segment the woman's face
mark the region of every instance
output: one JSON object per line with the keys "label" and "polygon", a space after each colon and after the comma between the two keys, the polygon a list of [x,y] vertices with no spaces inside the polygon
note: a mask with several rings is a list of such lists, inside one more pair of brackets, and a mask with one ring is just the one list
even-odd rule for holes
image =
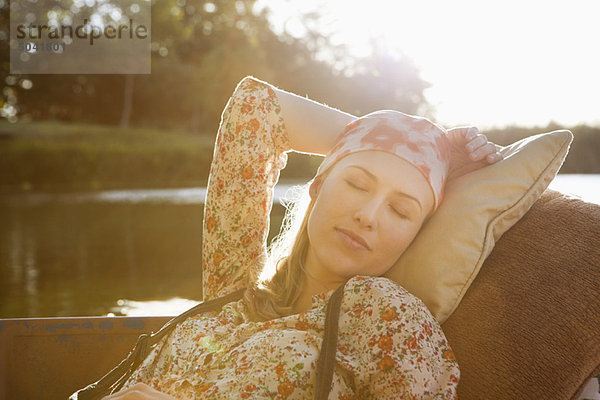
{"label": "woman's face", "polygon": [[409,245],[420,229],[425,219],[433,208],[434,200],[432,191],[425,178],[415,166],[394,155],[379,151],[361,151],[344,157],[332,167],[316,193],[316,199],[308,221],[308,234],[310,244],[307,255],[306,266],[314,276],[324,279],[349,278],[356,275],[381,276],[392,266]]}

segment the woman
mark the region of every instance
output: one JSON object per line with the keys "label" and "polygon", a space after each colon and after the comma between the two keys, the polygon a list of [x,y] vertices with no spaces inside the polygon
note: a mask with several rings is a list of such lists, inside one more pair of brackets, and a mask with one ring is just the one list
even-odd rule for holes
{"label": "woman", "polygon": [[[317,359],[323,335],[325,306],[334,289],[346,281],[340,315],[337,353],[331,396],[341,399],[455,398],[459,375],[458,364],[439,325],[421,301],[390,280],[380,276],[392,266],[441,202],[445,179],[502,159],[495,146],[474,129],[458,128],[447,132],[425,119],[391,111],[381,111],[359,118],[283,91],[251,76],[241,80],[222,114],[209,179],[203,230],[203,291],[205,301],[247,287],[243,300],[227,304],[222,311],[189,318],[156,346],[119,392],[105,399],[201,399],[250,398],[304,399],[313,397]],[[273,190],[290,150],[327,155],[310,185],[304,206],[301,200],[292,211],[287,230],[267,253],[266,243]]]}

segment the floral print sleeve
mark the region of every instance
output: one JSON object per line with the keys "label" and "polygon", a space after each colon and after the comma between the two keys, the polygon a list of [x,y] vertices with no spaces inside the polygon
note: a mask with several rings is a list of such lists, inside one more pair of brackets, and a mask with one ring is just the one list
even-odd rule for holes
{"label": "floral print sleeve", "polygon": [[240,81],[223,111],[217,135],[209,176],[203,223],[202,263],[203,273],[203,296],[205,301],[234,291],[247,286],[265,262],[267,240],[274,187],[279,177],[279,173],[287,163],[287,151],[291,150],[278,99],[272,86],[248,75]]}

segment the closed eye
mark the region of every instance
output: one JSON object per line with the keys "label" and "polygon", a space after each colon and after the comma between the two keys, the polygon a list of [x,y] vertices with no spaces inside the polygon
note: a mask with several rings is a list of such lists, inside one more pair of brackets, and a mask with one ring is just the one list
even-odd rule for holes
{"label": "closed eye", "polygon": [[403,213],[397,210],[397,209],[390,205],[390,207],[393,211],[393,212],[399,216],[404,219],[408,219],[408,217]]}
{"label": "closed eye", "polygon": [[367,190],[363,188],[356,185],[350,181],[348,180],[346,180],[347,184],[352,187],[359,190],[363,191]]}

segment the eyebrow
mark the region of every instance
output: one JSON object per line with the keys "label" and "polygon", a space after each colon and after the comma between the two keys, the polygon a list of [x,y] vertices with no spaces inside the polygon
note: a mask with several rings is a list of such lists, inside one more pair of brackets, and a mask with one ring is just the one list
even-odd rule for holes
{"label": "eyebrow", "polygon": [[[394,194],[411,199],[417,203],[422,211],[422,206],[419,200],[416,198],[406,193],[399,190],[395,190]],[[365,173],[372,179],[377,182],[377,177],[373,174],[363,167],[358,165],[351,165],[346,168],[353,168],[351,167],[357,168],[361,170]]]}

